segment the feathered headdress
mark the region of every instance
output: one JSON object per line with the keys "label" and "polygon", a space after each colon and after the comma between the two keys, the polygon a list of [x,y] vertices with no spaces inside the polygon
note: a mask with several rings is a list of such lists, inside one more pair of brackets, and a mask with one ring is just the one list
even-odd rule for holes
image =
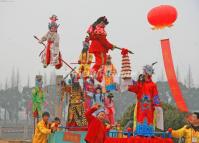
{"label": "feathered headdress", "polygon": [[54,27],[58,28],[59,26],[57,23],[53,22],[49,23],[48,26],[49,30],[53,27]]}
{"label": "feathered headdress", "polygon": [[51,21],[52,22],[56,22],[58,19],[56,15],[54,14],[49,18]]}
{"label": "feathered headdress", "polygon": [[49,30],[53,27],[54,27],[58,28],[59,26],[60,25],[55,22],[58,20],[58,19],[56,15],[52,15],[49,19],[50,19],[50,23],[48,25]]}
{"label": "feathered headdress", "polygon": [[147,74],[151,76],[154,74],[154,70],[153,66],[158,62],[154,62],[154,63],[151,64],[153,65],[147,65],[143,67],[143,70],[144,74]]}

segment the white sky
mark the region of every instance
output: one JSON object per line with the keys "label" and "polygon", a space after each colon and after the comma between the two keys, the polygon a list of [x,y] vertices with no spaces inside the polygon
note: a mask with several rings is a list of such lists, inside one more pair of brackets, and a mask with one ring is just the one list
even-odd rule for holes
{"label": "white sky", "polygon": [[[99,0],[43,0],[0,0],[0,83],[4,83],[7,77],[9,79],[13,68],[18,68],[21,74],[22,85],[26,85],[28,75],[30,76],[32,86],[34,83],[34,76],[39,73],[45,73],[49,74],[54,68],[43,69],[42,65],[38,56],[42,48],[33,37],[34,34],[40,37],[46,33],[49,20],[48,18],[53,14],[58,15],[59,30],[61,41],[60,46],[62,53],[64,59],[69,62],[77,62],[82,46],[82,40],[84,39],[88,26],[96,20],[100,16],[106,15],[108,18],[110,23],[107,28],[108,38],[111,42],[121,47],[127,47],[136,53],[132,58],[132,69],[135,73],[140,72],[143,65],[157,61],[155,79],[160,76],[163,69],[163,62],[160,44],[160,39],[164,37],[170,38],[171,46],[175,65],[178,65],[183,80],[187,72],[189,64],[191,66],[194,80],[196,86],[199,86],[199,65],[198,67],[199,58],[199,0]],[[147,21],[147,12],[152,8],[161,4],[169,4],[175,6],[178,12],[178,18],[173,27],[163,31],[152,31]],[[113,56],[113,62],[120,71],[121,59],[120,52],[116,50],[110,54]],[[55,72],[58,74],[66,74],[70,71],[65,66],[64,68]]]}

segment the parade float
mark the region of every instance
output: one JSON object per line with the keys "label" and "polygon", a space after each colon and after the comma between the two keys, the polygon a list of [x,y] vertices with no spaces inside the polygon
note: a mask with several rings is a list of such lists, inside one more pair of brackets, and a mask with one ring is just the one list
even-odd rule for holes
{"label": "parade float", "polygon": [[[50,135],[48,142],[51,143],[85,143],[84,139],[87,133],[88,127],[88,121],[86,120],[85,113],[96,103],[101,105],[101,110],[105,111],[107,124],[109,128],[106,133],[106,138],[105,143],[159,143],[173,143],[170,132],[164,130],[163,112],[161,106],[161,102],[159,98],[156,84],[152,81],[152,76],[154,73],[154,66],[157,62],[143,66],[143,73],[139,75],[137,80],[132,79],[131,73],[132,71],[132,65],[130,56],[132,56],[133,52],[126,48],[121,48],[111,43],[106,39],[107,35],[105,28],[109,21],[105,16],[99,18],[88,28],[86,37],[83,43],[83,48],[77,63],[73,63],[69,64],[62,59],[59,42],[59,36],[57,30],[59,26],[56,22],[58,19],[56,15],[50,16],[49,31],[41,39],[36,36],[33,36],[45,47],[40,54],[43,66],[46,68],[50,65],[59,70],[64,64],[72,70],[65,76],[59,76],[56,80],[57,91],[56,94],[61,98],[57,109],[57,116],[62,119],[64,98],[68,102],[67,113],[67,119],[66,123],[60,126],[60,130]],[[137,99],[136,105],[134,111],[134,122],[133,126],[123,130],[115,120],[114,92],[120,92],[126,90],[133,92],[137,95],[131,97]],[[188,111],[185,103],[182,97],[181,92],[177,84],[175,73],[173,66],[171,53],[168,39],[161,41],[162,50],[165,69],[170,87],[177,105],[181,111]],[[164,5],[153,8],[148,14],[148,21],[153,26],[152,30],[162,30],[166,27],[171,27],[177,18],[177,12],[175,8],[171,6]],[[38,120],[41,113],[45,95],[42,90],[42,80],[41,76],[36,76],[36,85],[33,91],[33,117]],[[116,78],[117,70],[112,61],[110,50],[114,50],[116,49],[121,50],[121,83],[116,83],[115,76]],[[70,66],[73,64],[78,65],[78,68]],[[167,71],[169,68],[172,72]],[[94,56],[95,61],[92,60]],[[97,111],[93,113],[95,115]]]}

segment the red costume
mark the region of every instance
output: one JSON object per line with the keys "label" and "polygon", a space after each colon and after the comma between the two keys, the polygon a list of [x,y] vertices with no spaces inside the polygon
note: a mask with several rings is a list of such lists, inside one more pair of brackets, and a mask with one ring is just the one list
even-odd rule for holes
{"label": "red costume", "polygon": [[105,25],[100,23],[103,22],[104,22],[104,19],[106,24],[106,21],[108,25],[108,22],[106,18],[106,17],[100,17],[95,24],[91,25],[87,32],[88,32],[90,40],[91,40],[91,44],[89,48],[89,52],[93,54],[94,54],[95,58],[95,64],[92,69],[93,72],[98,72],[98,71],[101,67],[103,65],[106,63],[106,59],[108,51],[111,49],[113,49],[114,45],[109,42],[106,38],[107,34],[105,30]]}
{"label": "red costume", "polygon": [[106,117],[106,119],[111,123],[109,124],[114,125],[115,123],[115,109],[114,100],[112,98],[114,97],[105,97],[104,102]]}
{"label": "red costume", "polygon": [[128,90],[132,92],[136,93],[137,97],[137,106],[135,114],[136,118],[136,129],[135,133],[138,135],[149,136],[153,136],[154,134],[154,124],[153,126],[154,120],[154,114],[155,106],[160,106],[160,100],[159,98],[156,84],[150,78],[148,81],[140,82],[135,83],[137,84],[131,85],[129,86]]}
{"label": "red costume", "polygon": [[85,138],[85,141],[88,143],[104,143],[106,136],[106,128],[104,124],[103,125],[103,121],[101,121],[96,117],[92,115],[92,114],[98,109],[94,107],[92,108],[88,111],[86,113],[86,115],[85,113],[88,123],[88,130],[87,134]]}

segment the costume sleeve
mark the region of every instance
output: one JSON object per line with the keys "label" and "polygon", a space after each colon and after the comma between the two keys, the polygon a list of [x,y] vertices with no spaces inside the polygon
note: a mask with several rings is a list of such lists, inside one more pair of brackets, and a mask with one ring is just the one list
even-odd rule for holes
{"label": "costume sleeve", "polygon": [[87,54],[89,54],[88,57],[88,62],[90,62],[91,63],[93,58],[93,54],[89,53]]}
{"label": "costume sleeve", "polygon": [[106,38],[106,36],[100,36],[98,39],[101,44],[106,48],[108,49],[112,49],[113,48],[113,44],[110,43]]}
{"label": "costume sleeve", "polygon": [[32,91],[32,96],[33,104],[36,100],[37,89],[35,87]]}
{"label": "costume sleeve", "polygon": [[128,87],[128,91],[133,92],[137,94],[138,92],[138,87],[135,83],[135,85],[129,85]]}
{"label": "costume sleeve", "polygon": [[54,57],[58,57],[60,51],[59,50],[59,34],[55,33],[57,34],[54,35],[55,37],[54,43],[52,49],[53,51],[52,52],[54,56]]}
{"label": "costume sleeve", "polygon": [[98,109],[94,107],[92,108],[85,113],[86,118],[88,122],[92,121],[93,118],[95,118],[92,114]]}
{"label": "costume sleeve", "polygon": [[177,130],[173,130],[171,133],[174,138],[180,138],[184,136],[186,126],[185,126],[182,128]]}
{"label": "costume sleeve", "polygon": [[117,74],[117,71],[114,65],[112,65],[112,74],[115,75]]}
{"label": "costume sleeve", "polygon": [[51,130],[45,127],[43,124],[39,123],[38,125],[38,129],[39,129],[41,133],[46,134],[50,134],[51,132]]}
{"label": "costume sleeve", "polygon": [[42,90],[42,94],[41,92],[42,95],[41,100],[43,104],[45,101],[44,92]]}
{"label": "costume sleeve", "polygon": [[41,39],[42,42],[46,41],[48,36],[48,31]]}
{"label": "costume sleeve", "polygon": [[79,57],[79,60],[77,61],[82,62],[82,52]]}
{"label": "costume sleeve", "polygon": [[161,106],[160,98],[159,97],[157,87],[155,83],[154,86],[152,90],[153,94],[152,92],[153,98],[153,102],[154,106]]}

